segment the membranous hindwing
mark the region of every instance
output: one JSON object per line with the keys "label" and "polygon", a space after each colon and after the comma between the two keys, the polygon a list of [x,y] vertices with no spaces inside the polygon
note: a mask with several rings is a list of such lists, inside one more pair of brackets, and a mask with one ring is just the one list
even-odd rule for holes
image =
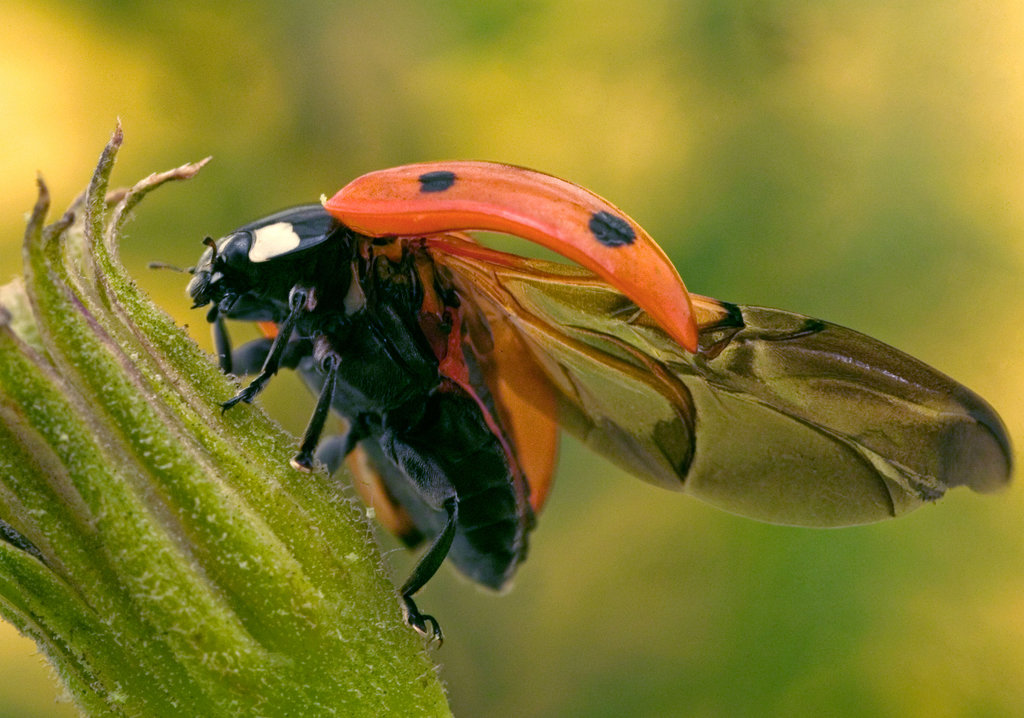
{"label": "membranous hindwing", "polygon": [[667,336],[653,319],[603,281],[577,268],[494,253],[488,260],[481,251],[471,261],[455,254],[437,256],[452,272],[463,296],[473,296],[492,320],[508,324],[557,390],[563,425],[594,449],[638,476],[665,487],[681,490],[734,513],[776,523],[810,526],[840,526],[878,521],[900,515],[940,497],[949,487],[964,485],[983,492],[1005,485],[1010,473],[1010,443],[1001,420],[983,399],[927,365],[863,334],[823,321],[780,310],[734,305],[694,295],[694,310],[700,326],[700,351],[692,355]]}

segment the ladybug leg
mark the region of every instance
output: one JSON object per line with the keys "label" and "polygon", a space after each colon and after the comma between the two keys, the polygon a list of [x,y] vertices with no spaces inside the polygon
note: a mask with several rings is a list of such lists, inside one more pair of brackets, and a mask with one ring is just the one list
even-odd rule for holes
{"label": "ladybug leg", "polygon": [[222,316],[218,315],[214,321],[212,327],[213,340],[220,368],[226,374],[233,374],[233,361],[230,336],[227,331],[226,324]]}
{"label": "ladybug leg", "polygon": [[358,443],[369,435],[364,422],[359,416],[350,420],[349,428],[344,434],[330,437],[321,442],[316,452],[316,459],[325,465],[330,475],[336,472],[345,458],[353,451]]}
{"label": "ladybug leg", "polygon": [[[252,375],[260,371],[270,353],[274,339],[262,337],[248,342],[227,354],[229,367],[226,371],[237,376]],[[226,363],[221,362],[222,370]]]}
{"label": "ladybug leg", "polygon": [[2,519],[0,519],[0,540],[31,555],[45,564],[49,565],[41,551],[27,538],[23,535],[14,527]]}
{"label": "ladybug leg", "polygon": [[313,469],[313,453],[318,443],[331,407],[337,381],[337,375],[341,360],[337,354],[329,353],[324,357],[321,368],[324,376],[324,380],[315,409],[304,433],[299,452],[290,461],[291,465],[296,469],[308,472]]}
{"label": "ladybug leg", "polygon": [[[274,340],[267,337],[261,337],[248,342],[231,352],[230,356],[233,372],[237,376],[251,375],[259,372],[264,364],[272,348]],[[291,369],[296,369],[304,358],[312,351],[310,341],[302,339],[289,341],[283,352],[280,361],[280,366]]]}
{"label": "ladybug leg", "polygon": [[[453,496],[445,502],[444,507],[448,515],[446,524],[416,565],[411,574],[400,589],[403,603],[403,612],[406,623],[423,635],[438,641],[439,646],[443,641],[443,634],[437,621],[433,616],[421,613],[411,597],[426,584],[439,568],[445,559],[451,547],[456,531],[458,511],[458,500]],[[429,623],[430,629],[426,629]]]}
{"label": "ladybug leg", "polygon": [[252,382],[232,398],[222,404],[222,410],[226,411],[240,402],[250,403],[280,367],[282,358],[293,330],[305,308],[308,296],[307,290],[297,286],[292,288],[289,297],[289,315],[279,324],[278,333],[274,339],[260,372]]}
{"label": "ladybug leg", "polygon": [[340,467],[343,461],[350,452],[354,448],[355,442],[352,443],[352,447],[348,447],[348,432],[344,435],[336,436],[332,436],[322,441],[315,452],[316,460],[323,464],[326,468],[329,475],[333,475]]}

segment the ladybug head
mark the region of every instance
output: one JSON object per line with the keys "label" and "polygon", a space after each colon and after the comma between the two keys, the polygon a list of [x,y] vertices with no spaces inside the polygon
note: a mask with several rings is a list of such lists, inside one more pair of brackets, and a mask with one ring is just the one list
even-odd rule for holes
{"label": "ladybug head", "polygon": [[309,250],[325,246],[341,226],[319,205],[307,205],[286,210],[246,225],[216,241],[208,237],[203,241],[207,248],[191,272],[193,276],[187,290],[196,308],[212,303],[209,318],[212,322],[218,314],[246,320],[271,320],[275,311],[286,304],[288,292],[295,283],[305,280],[305,276],[316,264]]}
{"label": "ladybug head", "polygon": [[252,234],[247,231],[238,231],[216,241],[207,236],[203,242],[207,249],[191,272],[193,276],[186,289],[193,302],[193,308],[201,307],[212,302],[219,304],[226,296],[237,293],[245,288],[245,276],[248,272],[248,251],[252,241]]}

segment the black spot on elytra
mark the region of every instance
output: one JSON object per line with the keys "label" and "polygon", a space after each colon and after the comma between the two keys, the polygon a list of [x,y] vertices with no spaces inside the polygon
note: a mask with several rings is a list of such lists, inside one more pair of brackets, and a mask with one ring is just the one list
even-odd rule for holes
{"label": "black spot on elytra", "polygon": [[632,244],[636,238],[635,230],[622,218],[605,211],[601,211],[592,215],[588,225],[590,230],[599,242],[608,247],[618,247]]}
{"label": "black spot on elytra", "polygon": [[454,184],[456,177],[454,172],[442,170],[421,174],[418,178],[421,184],[420,192],[429,193],[442,192],[448,189]]}

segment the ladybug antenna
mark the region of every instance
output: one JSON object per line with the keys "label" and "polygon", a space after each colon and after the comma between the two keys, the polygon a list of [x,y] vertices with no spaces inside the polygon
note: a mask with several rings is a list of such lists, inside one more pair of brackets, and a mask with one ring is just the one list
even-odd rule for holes
{"label": "ladybug antenna", "polygon": [[195,267],[183,268],[170,264],[158,261],[149,262],[147,266],[150,269],[166,269],[181,273],[194,274]]}
{"label": "ladybug antenna", "polygon": [[208,247],[212,250],[212,254],[211,261],[216,260],[217,256],[217,246],[215,241],[209,235],[203,239],[202,244]]}
{"label": "ladybug antenna", "polygon": [[[150,269],[166,269],[181,273],[195,274],[196,266],[183,268],[163,262],[157,261],[148,263],[147,267]],[[212,256],[211,261],[217,259],[217,249],[216,242],[208,236],[203,239],[202,243],[206,246],[210,247],[212,251]]]}

